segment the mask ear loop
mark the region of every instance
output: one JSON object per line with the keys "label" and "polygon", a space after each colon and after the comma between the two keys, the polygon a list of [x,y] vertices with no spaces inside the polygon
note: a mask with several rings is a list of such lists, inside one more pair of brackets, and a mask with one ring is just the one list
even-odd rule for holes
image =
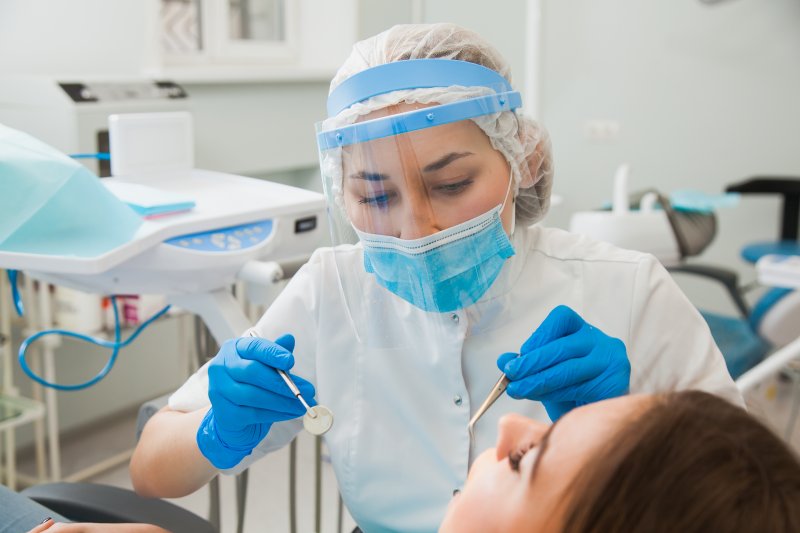
{"label": "mask ear loop", "polygon": [[[498,212],[501,217],[507,202],[513,181],[513,167],[509,164],[511,169],[509,173],[509,182],[505,194],[503,201],[500,205]],[[515,203],[513,198],[512,200],[512,204],[511,225],[509,233],[509,237],[513,236],[515,229],[515,222],[516,218],[515,213]]]}

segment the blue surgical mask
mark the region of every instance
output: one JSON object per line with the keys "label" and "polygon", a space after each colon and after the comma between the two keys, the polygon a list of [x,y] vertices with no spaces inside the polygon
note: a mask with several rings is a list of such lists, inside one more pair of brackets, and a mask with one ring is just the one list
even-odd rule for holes
{"label": "blue surgical mask", "polygon": [[503,206],[501,205],[473,219],[423,238],[408,240],[389,236],[369,234],[356,230],[364,249],[364,263],[366,271],[374,274],[378,283],[393,293],[421,309],[431,312],[451,312],[471,305],[483,296],[498,276],[506,259],[514,255],[514,250],[503,227],[500,215]]}

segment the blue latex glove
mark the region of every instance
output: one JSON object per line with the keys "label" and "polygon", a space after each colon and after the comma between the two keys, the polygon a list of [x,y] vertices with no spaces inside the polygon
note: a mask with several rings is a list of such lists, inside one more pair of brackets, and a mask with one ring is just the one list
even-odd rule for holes
{"label": "blue latex glove", "polygon": [[506,391],[512,398],[542,401],[551,419],[555,421],[574,407],[623,395],[628,392],[630,380],[630,366],[624,343],[620,340],[609,336],[587,323],[574,311],[566,306],[557,306],[522,346],[519,354],[505,353],[498,358],[497,364],[510,381]]}
{"label": "blue latex glove", "polygon": [[[275,369],[290,370],[294,364],[293,350],[295,342],[293,336],[286,334],[273,342],[263,338],[245,337],[226,341],[211,362],[208,370],[211,407],[199,427],[196,438],[200,451],[216,467],[222,469],[234,467],[256,447],[267,434],[272,423],[296,418],[305,414],[305,409],[289,388]],[[303,397],[310,405],[314,405],[315,389],[311,383],[295,375],[291,375]]]}

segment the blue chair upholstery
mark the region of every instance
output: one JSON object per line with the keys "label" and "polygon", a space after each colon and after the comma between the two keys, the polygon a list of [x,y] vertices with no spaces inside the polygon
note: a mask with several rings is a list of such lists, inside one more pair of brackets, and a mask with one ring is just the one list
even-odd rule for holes
{"label": "blue chair upholstery", "polygon": [[772,347],[759,337],[746,319],[721,315],[713,313],[701,311],[710,328],[713,337],[724,357],[729,372],[734,380],[761,361],[767,354]]}
{"label": "blue chair upholstery", "polygon": [[741,252],[741,257],[745,260],[751,263],[756,263],[762,257],[766,255],[800,255],[800,244],[796,241],[787,241],[770,241],[753,243],[745,246]]}

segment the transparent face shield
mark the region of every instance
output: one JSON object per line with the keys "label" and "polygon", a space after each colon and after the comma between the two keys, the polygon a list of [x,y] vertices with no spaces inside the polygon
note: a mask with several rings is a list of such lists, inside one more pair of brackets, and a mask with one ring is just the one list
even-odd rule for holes
{"label": "transparent face shield", "polygon": [[[507,84],[488,84],[479,88],[480,96],[443,105],[402,102],[362,114],[349,124],[338,124],[330,119],[317,125],[322,177],[329,208],[335,259],[341,292],[354,325],[373,323],[376,313],[387,313],[386,320],[396,320],[414,308],[425,312],[429,327],[451,313],[473,305],[490,289],[507,259],[514,254],[509,237],[513,230],[513,180],[510,165],[471,117],[508,111],[519,97],[518,93],[509,93]],[[440,64],[462,62],[431,60]]]}

